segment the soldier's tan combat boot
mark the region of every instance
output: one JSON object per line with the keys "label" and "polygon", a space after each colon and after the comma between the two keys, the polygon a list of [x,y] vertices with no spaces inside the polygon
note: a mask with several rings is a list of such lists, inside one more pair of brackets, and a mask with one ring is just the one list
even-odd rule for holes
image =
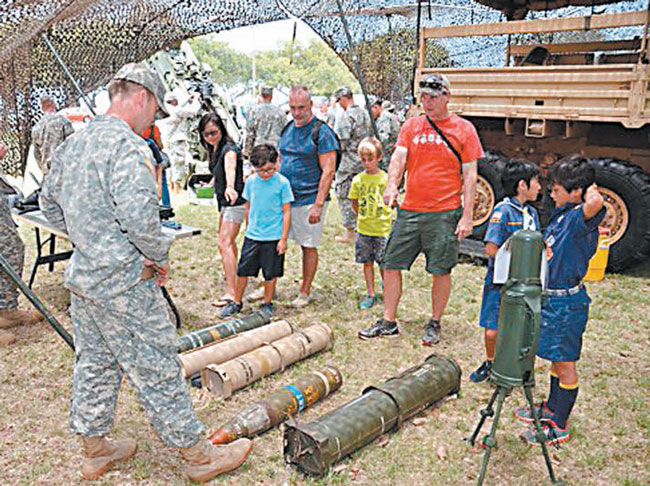
{"label": "soldier's tan combat boot", "polygon": [[15,343],[17,339],[15,335],[7,331],[5,331],[0,329],[0,347],[9,345]]}
{"label": "soldier's tan combat boot", "polygon": [[137,449],[137,444],[133,439],[109,440],[102,436],[94,437],[82,437],[83,445],[83,451],[82,476],[88,480],[94,480],[106,473],[115,462],[124,460],[134,455]]}
{"label": "soldier's tan combat boot", "polygon": [[8,328],[23,325],[29,325],[34,324],[44,319],[44,317],[39,312],[33,311],[26,311],[18,309],[4,309],[0,311],[0,328]]}
{"label": "soldier's tan combat boot", "polygon": [[181,455],[186,462],[186,472],[190,479],[199,482],[205,482],[210,480],[220,474],[231,471],[239,467],[245,460],[252,449],[252,440],[243,438],[226,445],[220,445],[216,446],[205,440],[201,440],[193,447],[180,449]]}

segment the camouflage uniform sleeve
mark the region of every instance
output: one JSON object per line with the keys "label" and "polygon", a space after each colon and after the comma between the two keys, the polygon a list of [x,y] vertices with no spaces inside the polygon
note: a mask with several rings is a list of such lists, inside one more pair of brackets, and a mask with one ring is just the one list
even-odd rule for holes
{"label": "camouflage uniform sleeve", "polygon": [[32,143],[34,148],[34,156],[38,166],[41,167],[41,148],[42,142],[41,137],[42,127],[39,121],[32,129],[31,135],[32,139]]}
{"label": "camouflage uniform sleeve", "polygon": [[336,118],[334,128],[334,130],[341,141],[348,141],[351,137],[352,131],[352,127],[351,118],[347,111],[340,116]]}
{"label": "camouflage uniform sleeve", "polygon": [[251,152],[253,148],[256,135],[256,110],[252,110],[250,115],[247,121],[245,143],[243,153],[246,158],[250,157]]}
{"label": "camouflage uniform sleeve", "polygon": [[382,144],[382,145],[386,146],[390,136],[390,120],[386,117],[381,116],[376,120],[376,124],[379,138]]}
{"label": "camouflage uniform sleeve", "polygon": [[54,226],[58,229],[67,233],[67,229],[63,212],[57,201],[59,197],[62,184],[62,169],[64,164],[58,161],[58,154],[61,152],[56,150],[52,156],[52,164],[49,172],[45,178],[44,178],[39,199],[39,205],[42,212],[50,224]]}
{"label": "camouflage uniform sleeve", "polygon": [[118,158],[113,169],[109,187],[110,193],[116,206],[116,218],[122,230],[126,232],[127,236],[133,245],[147,258],[160,265],[167,264],[167,257],[173,238],[162,233],[153,167],[148,147],[143,142],[142,146],[130,145]]}
{"label": "camouflage uniform sleeve", "polygon": [[71,123],[71,122],[64,118],[65,122],[63,123],[62,130],[62,141],[74,133],[74,129],[72,124]]}

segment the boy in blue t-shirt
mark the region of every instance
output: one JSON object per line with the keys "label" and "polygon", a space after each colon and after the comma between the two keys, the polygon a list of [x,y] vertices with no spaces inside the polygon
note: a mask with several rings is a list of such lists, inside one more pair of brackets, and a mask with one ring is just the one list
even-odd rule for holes
{"label": "boy in blue t-shirt", "polygon": [[502,184],[506,197],[495,206],[484,238],[486,253],[489,257],[488,262],[488,268],[485,276],[479,322],[480,327],[485,328],[484,335],[486,359],[470,376],[470,380],[475,383],[482,383],[490,377],[494,357],[498,327],[501,284],[493,283],[495,256],[502,244],[515,232],[522,229],[541,230],[537,211],[528,203],[536,200],[540,191],[539,168],[531,162],[524,159],[512,159],[507,162],[502,173]]}
{"label": "boy in blue t-shirt", "polygon": [[[582,280],[587,271],[590,259],[596,251],[599,233],[598,228],[606,213],[604,201],[595,184],[595,170],[586,158],[580,155],[574,155],[561,159],[551,168],[550,177],[552,184],[551,198],[555,201],[555,207],[544,235],[549,259],[547,297],[542,304],[540,339],[537,356],[552,362],[551,369],[550,392],[547,400],[539,405],[537,413],[541,416],[543,429],[549,443],[557,445],[569,440],[568,419],[578,394],[578,379],[576,364],[580,357],[583,334],[586,326],[590,301]],[[532,423],[533,419],[529,409],[514,409],[515,416],[524,422]],[[523,434],[522,438],[531,444],[538,444],[535,431],[531,430]]]}
{"label": "boy in blue t-shirt", "polygon": [[272,298],[274,294],[277,278],[283,276],[284,256],[286,250],[291,218],[290,207],[294,199],[289,182],[286,178],[277,172],[278,152],[271,144],[262,144],[253,148],[249,159],[256,173],[248,178],[244,187],[243,196],[246,200],[247,226],[238,266],[234,300],[228,303],[221,311],[219,315],[223,319],[241,311],[243,304],[243,296],[249,277],[256,277],[261,267],[264,278],[264,299],[260,308],[273,316]]}

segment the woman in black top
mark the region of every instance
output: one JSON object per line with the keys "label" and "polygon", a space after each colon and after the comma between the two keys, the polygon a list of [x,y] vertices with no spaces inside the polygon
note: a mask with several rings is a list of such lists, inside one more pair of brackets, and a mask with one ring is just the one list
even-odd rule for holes
{"label": "woman in black top", "polygon": [[234,298],[238,250],[235,241],[244,218],[244,205],[245,201],[241,196],[244,188],[243,167],[243,162],[240,150],[231,139],[221,118],[216,113],[208,113],[201,118],[198,126],[201,143],[208,153],[209,167],[213,176],[212,183],[215,188],[215,196],[217,200],[220,212],[218,236],[218,246],[222,261],[225,277],[225,294],[217,301],[216,306],[224,306]]}

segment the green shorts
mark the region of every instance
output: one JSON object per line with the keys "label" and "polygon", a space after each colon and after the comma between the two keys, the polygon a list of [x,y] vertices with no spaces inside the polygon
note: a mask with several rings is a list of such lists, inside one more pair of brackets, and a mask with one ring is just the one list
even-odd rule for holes
{"label": "green shorts", "polygon": [[390,234],[387,244],[382,268],[398,270],[408,270],[419,254],[423,252],[426,258],[426,271],[433,275],[444,275],[450,273],[452,268],[457,264],[458,259],[459,241],[454,233],[458,222],[462,214],[462,207],[453,210],[440,212],[416,212],[400,209]]}

